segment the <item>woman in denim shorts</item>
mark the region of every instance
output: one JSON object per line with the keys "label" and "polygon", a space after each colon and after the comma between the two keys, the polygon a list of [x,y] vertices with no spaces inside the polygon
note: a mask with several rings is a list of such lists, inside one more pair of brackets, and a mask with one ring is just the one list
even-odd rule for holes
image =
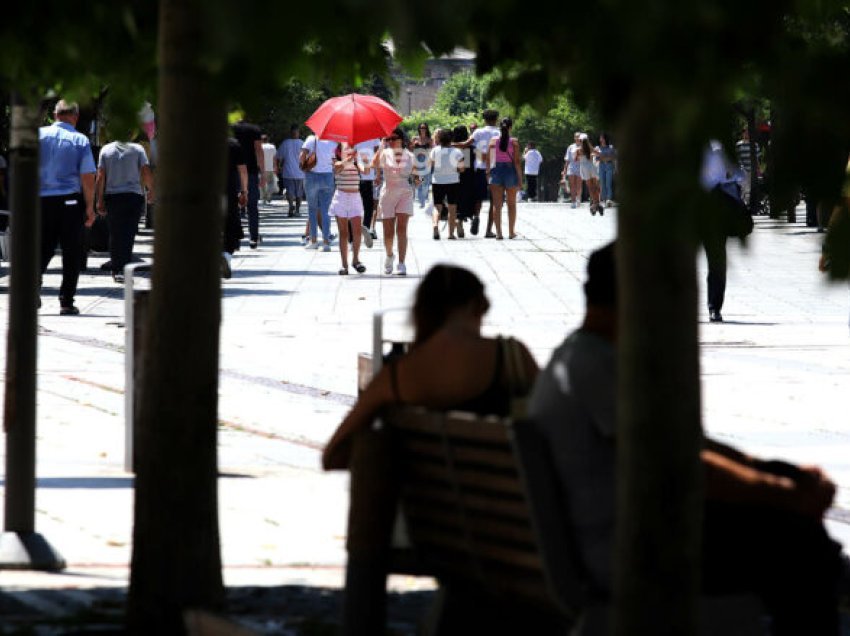
{"label": "woman in denim shorts", "polygon": [[492,139],[490,143],[487,167],[487,173],[494,209],[493,215],[496,231],[496,240],[502,240],[501,217],[502,204],[507,196],[507,200],[509,231],[509,238],[513,240],[517,236],[515,230],[517,193],[522,182],[519,144],[517,139],[510,136],[513,121],[510,117],[504,117],[500,125],[501,131],[500,136]]}

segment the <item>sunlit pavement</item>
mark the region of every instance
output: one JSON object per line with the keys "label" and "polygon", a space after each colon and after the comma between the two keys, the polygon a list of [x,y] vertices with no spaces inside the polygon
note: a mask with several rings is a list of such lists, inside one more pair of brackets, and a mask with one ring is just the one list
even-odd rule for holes
{"label": "sunlit pavement", "polygon": [[[341,277],[337,243],[330,253],[303,249],[300,239],[305,218],[289,219],[280,200],[261,208],[263,241],[256,251],[245,246],[233,259],[234,276],[223,283],[220,403],[220,517],[225,580],[228,585],[342,585],[347,497],[347,475],[321,473],[318,452],[355,398],[357,353],[371,351],[372,315],[376,310],[408,307],[418,281],[435,262],[451,262],[469,267],[484,280],[492,306],[484,329],[489,333],[511,333],[527,343],[542,366],[567,332],[579,325],[584,307],[581,285],[589,252],[612,238],[616,231],[616,211],[591,217],[586,205],[574,211],[564,204],[520,204],[517,239],[499,241],[469,234],[461,240],[431,239],[430,217],[418,209],[411,223],[406,277],[384,274],[382,241],[360,254],[368,272]],[[707,432],[751,452],[824,466],[840,485],[835,507],[829,514],[829,528],[847,546],[850,542],[850,434],[846,421],[850,405],[850,328],[850,295],[845,285],[826,286],[816,268],[822,235],[802,225],[759,218],[747,249],[729,241],[729,276],[723,324],[709,324],[703,301],[704,257],[699,253],[703,407]],[[18,593],[47,588],[79,589],[127,585],[132,525],[132,476],[124,472],[124,320],[123,289],[97,268],[106,258],[92,256],[80,282],[79,317],[58,316],[59,257],[46,277],[40,313],[37,528],[63,555],[69,564],[65,575],[0,571],[0,590]],[[431,581],[400,577],[392,582],[397,590],[429,588]],[[149,258],[152,237],[148,231],[138,239],[136,254]],[[392,329],[404,322],[400,311],[387,317]],[[0,312],[8,311],[8,295],[0,294]]]}

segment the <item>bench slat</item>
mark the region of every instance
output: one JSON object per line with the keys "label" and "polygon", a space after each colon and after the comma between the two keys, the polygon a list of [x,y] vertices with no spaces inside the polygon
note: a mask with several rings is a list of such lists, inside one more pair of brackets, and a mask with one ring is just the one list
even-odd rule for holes
{"label": "bench slat", "polygon": [[[508,445],[460,445],[456,444],[451,447],[452,455],[455,461],[499,468],[508,468],[515,469],[516,462]],[[401,441],[401,447],[405,455],[410,454],[417,457],[425,457],[443,460],[445,456],[446,450],[444,442],[435,436],[421,437],[405,436]]]}
{"label": "bench slat", "polygon": [[[526,502],[520,498],[494,497],[466,491],[463,496],[465,505],[471,514],[488,514],[523,520],[528,520],[530,511]],[[457,495],[442,484],[434,484],[428,485],[419,483],[414,487],[409,485],[406,487],[404,500],[419,504],[435,506],[442,506],[455,504]]]}
{"label": "bench slat", "polygon": [[403,472],[405,481],[433,480],[444,482],[449,487],[453,482],[457,482],[462,488],[469,487],[476,488],[482,493],[491,493],[495,495],[506,494],[522,496],[524,491],[517,475],[509,475],[507,471],[487,473],[471,468],[467,469],[462,464],[451,469],[448,465],[414,460],[412,458],[404,463]]}
{"label": "bench slat", "polygon": [[[479,539],[474,542],[474,551],[470,553],[470,546],[464,538],[455,532],[448,532],[439,528],[430,528],[423,524],[419,524],[415,529],[411,528],[411,536],[417,549],[426,553],[439,552],[445,550],[462,552],[467,560],[484,562],[491,561],[504,565],[534,571],[542,571],[542,562],[536,551],[532,551],[484,543]],[[471,570],[467,575],[474,575]]]}
{"label": "bench slat", "polygon": [[431,505],[405,500],[404,511],[409,520],[409,526],[415,527],[417,522],[422,522],[432,525],[447,526],[459,532],[466,525],[473,536],[487,537],[489,540],[523,544],[534,550],[536,537],[527,520],[513,520],[478,514],[465,514],[456,506],[451,506],[435,508]]}

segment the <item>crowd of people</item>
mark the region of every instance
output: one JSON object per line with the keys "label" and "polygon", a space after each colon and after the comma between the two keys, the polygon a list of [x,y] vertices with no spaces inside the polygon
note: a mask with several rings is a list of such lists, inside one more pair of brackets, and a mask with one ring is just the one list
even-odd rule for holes
{"label": "crowd of people", "polygon": [[[290,134],[273,152],[257,127],[241,122],[233,127],[235,137],[242,148],[249,179],[246,195],[251,248],[261,240],[257,232],[256,202],[261,197],[268,202],[277,175],[277,194],[286,196],[289,217],[301,216],[301,202],[307,201],[307,215],[302,241],[306,248],[331,251],[331,244],[340,236],[340,275],[365,271],[358,254],[362,243],[368,248],[378,239],[376,225],[382,225],[385,253],[384,274],[405,275],[409,219],[417,209],[431,216],[432,238],[454,240],[479,235],[483,208],[486,202],[484,238],[500,240],[504,239],[502,210],[507,208],[507,239],[517,239],[517,202],[521,199],[538,201],[538,179],[544,159],[533,141],[521,151],[519,141],[511,135],[513,123],[510,117],[500,118],[498,111],[487,109],[482,114],[483,124],[432,130],[422,121],[412,136],[399,127],[386,136],[361,142],[354,145],[322,139],[311,133],[302,141],[298,124],[291,125]],[[575,208],[584,186],[589,194],[591,212],[603,214],[603,205],[612,205],[616,152],[603,132],[598,146],[591,147],[586,134],[576,132],[576,143],[568,149],[564,175]],[[257,189],[251,175],[262,173],[262,193]],[[337,218],[336,235],[331,226],[331,218]],[[349,260],[347,240],[351,245],[353,260]],[[234,198],[232,214],[240,207]],[[255,167],[263,160],[264,170]]]}

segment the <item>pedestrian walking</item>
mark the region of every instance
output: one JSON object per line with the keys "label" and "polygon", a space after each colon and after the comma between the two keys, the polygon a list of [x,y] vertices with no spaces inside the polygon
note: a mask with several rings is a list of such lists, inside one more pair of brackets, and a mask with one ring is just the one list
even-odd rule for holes
{"label": "pedestrian walking", "polygon": [[414,173],[419,179],[419,184],[416,188],[416,198],[420,208],[427,208],[429,190],[432,182],[432,174],[429,162],[430,154],[435,144],[431,134],[427,123],[423,122],[419,124],[416,136],[410,142],[409,149],[413,152],[414,158]]}
{"label": "pedestrian walking", "polygon": [[300,127],[296,124],[292,124],[290,128],[290,137],[281,143],[277,152],[277,158],[282,177],[281,187],[285,189],[286,197],[288,204],[288,217],[300,216],[300,206],[305,197],[305,174],[301,169],[299,163],[303,144],[300,138]]}
{"label": "pedestrian walking", "polygon": [[600,195],[603,206],[612,207],[614,204],[614,176],[616,173],[617,152],[609,137],[608,133],[602,132],[599,137],[599,144],[596,149],[598,161],[598,168],[600,187]]}
{"label": "pedestrian walking", "polygon": [[264,165],[261,181],[261,195],[263,200],[266,204],[270,204],[273,196],[277,190],[277,179],[276,175],[278,166],[277,165],[276,148],[269,140],[268,136],[264,134],[261,137],[261,145],[263,153]]}
{"label": "pedestrian walking", "polygon": [[571,203],[571,208],[575,209],[581,200],[582,188],[582,181],[580,171],[580,164],[578,158],[580,143],[581,132],[574,132],[574,142],[567,148],[564,159],[565,163],[562,174],[562,178],[566,181],[569,191],[569,196]]}
{"label": "pedestrian walking", "polygon": [[537,150],[535,142],[529,141],[523,153],[524,172],[526,183],[526,192],[527,200],[532,202],[537,201],[538,177],[543,160],[541,153]]}
{"label": "pedestrian walking", "polygon": [[139,222],[145,209],[145,188],[147,188],[147,199],[153,199],[153,176],[145,150],[140,144],[135,143],[114,141],[105,145],[100,152],[96,177],[97,209],[98,214],[105,216],[109,230],[109,246],[112,276],[115,283],[124,284],[124,268],[131,258]]}
{"label": "pedestrian walking", "polygon": [[330,252],[330,242],[332,238],[330,229],[329,208],[334,192],[333,163],[337,143],[327,140],[320,140],[314,135],[309,135],[302,146],[299,164],[306,173],[305,186],[308,204],[308,210],[307,231],[309,235],[307,249],[319,249],[318,240],[317,221],[320,221],[323,239],[322,249],[326,252]]}
{"label": "pedestrian walking", "polygon": [[249,231],[249,245],[251,249],[256,249],[260,241],[259,224],[259,210],[258,206],[260,195],[259,183],[261,174],[265,172],[265,159],[261,139],[261,131],[259,127],[242,119],[232,126],[233,135],[240,144],[247,169],[248,175],[247,212]]}
{"label": "pedestrian walking", "polygon": [[373,166],[381,171],[383,183],[379,200],[379,206],[383,227],[384,244],[386,253],[384,272],[388,275],[392,273],[395,256],[393,250],[395,238],[398,244],[398,263],[396,273],[403,276],[407,273],[405,262],[408,239],[407,231],[409,219],[413,212],[413,188],[418,182],[418,178],[412,174],[414,162],[413,154],[405,148],[404,133],[400,128],[396,128],[383,142],[384,148],[374,157]]}
{"label": "pedestrian walking", "polygon": [[503,239],[501,213],[503,202],[507,196],[507,200],[509,231],[509,239],[513,239],[517,236],[515,232],[517,195],[522,180],[520,160],[520,152],[518,140],[510,135],[513,123],[511,118],[505,116],[500,123],[500,135],[490,141],[488,168],[487,174],[491,192],[491,200],[497,241]]}
{"label": "pedestrian walking", "polygon": [[[707,279],[707,297],[710,322],[723,322],[721,311],[725,300],[727,261],[726,247],[727,229],[723,221],[714,219],[712,223],[708,223],[703,236],[703,244],[707,259],[708,268]],[[743,205],[740,195],[740,183],[743,177],[743,172],[728,160],[719,141],[712,140],[704,154],[700,179],[702,187],[715,195],[718,206],[717,214],[724,213],[725,196]]]}
{"label": "pedestrian walking", "polygon": [[362,222],[364,212],[362,199],[360,193],[360,174],[357,150],[345,144],[340,144],[337,149],[333,166],[335,182],[335,191],[329,209],[330,216],[336,218],[339,232],[339,249],[342,266],[338,273],[342,275],[348,275],[348,255],[349,231],[351,231],[353,256],[352,267],[359,273],[366,272],[366,267],[360,261],[359,255],[361,242]]}
{"label": "pedestrian walking", "polygon": [[464,169],[460,172],[459,177],[457,216],[459,231],[462,231],[464,221],[473,218],[475,207],[475,178],[473,154],[472,150],[468,145],[469,133],[465,125],[457,125],[452,132],[452,146],[462,152]]}
{"label": "pedestrian walking", "polygon": [[78,104],[59,99],[54,110],[54,124],[39,128],[40,195],[41,203],[41,271],[42,278],[54,255],[57,244],[62,248],[62,281],[59,292],[60,315],[76,315],[80,313],[74,303],[82,261],[84,227],[91,227],[95,219],[94,200],[96,166],[88,138],[74,129],[80,116]]}
{"label": "pedestrian walking", "polygon": [[363,208],[362,238],[367,247],[371,248],[377,237],[374,224],[375,190],[376,170],[371,167],[373,159],[380,147],[382,140],[378,138],[359,143],[355,146],[358,156],[358,165],[360,172],[360,182],[359,187]]}
{"label": "pedestrian walking", "polygon": [[498,125],[499,117],[498,111],[491,109],[486,109],[482,114],[485,124],[483,128],[475,128],[469,142],[475,153],[475,182],[476,206],[470,230],[473,235],[477,235],[479,226],[481,208],[484,201],[490,200],[485,237],[494,239],[496,235],[493,231],[493,203],[488,183],[489,159],[489,150],[491,140],[499,135],[499,129]]}
{"label": "pedestrian walking", "polygon": [[586,185],[588,193],[590,197],[590,211],[593,216],[598,212],[601,216],[605,210],[600,203],[600,193],[598,175],[596,164],[594,163],[597,157],[597,151],[590,145],[588,134],[582,133],[580,137],[580,145],[577,155],[579,166],[579,171],[582,182]]}
{"label": "pedestrian walking", "polygon": [[464,230],[462,224],[457,223],[456,214],[460,191],[460,174],[465,168],[463,153],[457,148],[452,147],[452,132],[448,130],[440,130],[438,138],[438,146],[431,150],[428,163],[429,171],[433,169],[433,199],[435,208],[432,214],[433,236],[436,241],[440,239],[439,224],[443,207],[447,208],[448,230],[448,238],[454,241],[456,228],[458,237],[464,238]]}
{"label": "pedestrian walking", "polygon": [[221,265],[222,277],[226,279],[232,278],[232,256],[238,250],[244,234],[239,209],[247,204],[248,180],[247,166],[239,142],[234,138],[228,138],[227,143],[228,149],[227,158],[226,203],[223,234],[223,248]]}

